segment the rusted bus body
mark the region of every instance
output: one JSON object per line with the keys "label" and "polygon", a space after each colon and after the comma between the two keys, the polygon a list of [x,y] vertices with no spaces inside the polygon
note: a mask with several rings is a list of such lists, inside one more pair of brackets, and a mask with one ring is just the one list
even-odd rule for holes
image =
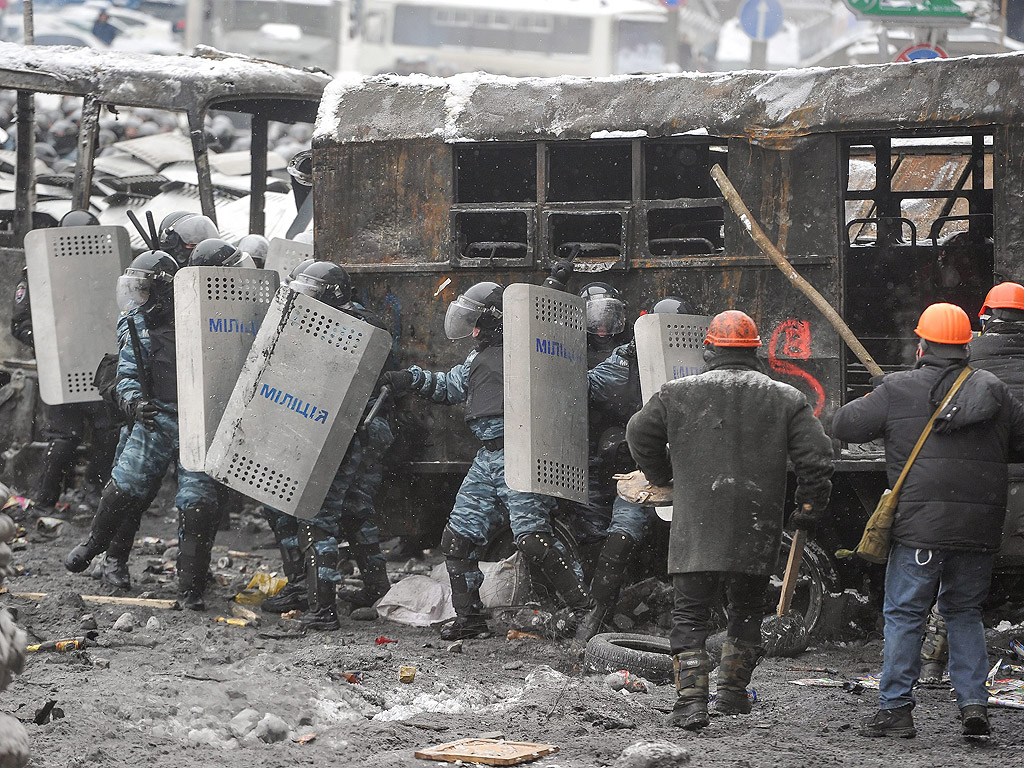
{"label": "rusted bus body", "polygon": [[[448,301],[477,280],[540,282],[553,259],[575,252],[580,270],[570,288],[598,278],[623,289],[633,315],[666,293],[684,296],[707,314],[738,307],[755,317],[764,340],[763,353],[772,375],[803,390],[827,425],[836,407],[869,387],[866,373],[821,314],[763,257],[719,195],[707,172],[720,162],[768,235],[799,270],[851,323],[886,370],[912,365],[912,320],[931,300],[955,300],[973,315],[994,278],[1024,276],[1021,260],[1024,135],[1021,104],[1015,97],[1024,57],[1008,55],[924,63],[730,74],[547,80],[468,76],[445,79],[386,77],[334,83],[326,90],[314,139],[314,187],[318,253],[353,269],[370,305],[393,309],[401,361],[444,369],[463,359],[468,346],[445,340],[441,324]],[[414,404],[419,421],[408,457],[413,470],[455,471],[477,448],[455,413]],[[838,483],[872,506],[883,481],[878,453],[864,461],[845,455]],[[961,252],[954,260],[944,242],[958,231]]]}

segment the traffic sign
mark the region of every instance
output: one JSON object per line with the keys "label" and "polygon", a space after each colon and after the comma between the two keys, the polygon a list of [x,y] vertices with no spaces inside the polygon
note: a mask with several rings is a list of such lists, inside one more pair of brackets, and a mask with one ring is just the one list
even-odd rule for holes
{"label": "traffic sign", "polygon": [[894,61],[897,62],[906,62],[932,59],[949,58],[943,49],[936,45],[927,43],[920,43],[908,47],[901,52]]}
{"label": "traffic sign", "polygon": [[683,3],[679,0],[660,0],[661,4],[667,7],[672,8],[681,6]]}
{"label": "traffic sign", "polygon": [[743,29],[753,40],[761,42],[766,41],[781,30],[784,17],[783,9],[778,0],[746,0],[740,10],[739,18]]}
{"label": "traffic sign", "polygon": [[875,20],[881,18],[901,20],[911,23],[915,20],[942,19],[948,20],[967,19],[967,15],[955,0],[883,0],[844,0],[845,4],[858,16]]}

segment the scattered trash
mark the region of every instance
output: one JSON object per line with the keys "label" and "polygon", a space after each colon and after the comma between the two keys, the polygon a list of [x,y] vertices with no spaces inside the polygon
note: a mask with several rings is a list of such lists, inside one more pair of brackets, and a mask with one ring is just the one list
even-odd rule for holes
{"label": "scattered trash", "polygon": [[401,665],[399,669],[399,682],[408,684],[414,682],[417,669],[413,666]]}
{"label": "scattered trash", "polygon": [[316,733],[308,733],[302,735],[292,740],[301,745],[307,744],[313,742],[316,738]]}
{"label": "scattered trash", "polygon": [[375,644],[379,646],[391,643],[397,643],[398,641],[384,636],[380,636],[375,639]]}
{"label": "scattered trash", "polygon": [[615,691],[619,691],[624,690],[631,693],[650,693],[650,683],[642,677],[630,674],[626,669],[607,675],[604,679],[605,684]]}
{"label": "scattered trash", "polygon": [[392,586],[388,593],[377,602],[377,612],[382,618],[415,627],[426,627],[452,619],[456,615],[451,603],[451,590],[450,583],[444,583],[424,575],[413,575],[403,579]]}
{"label": "scattered trash", "polygon": [[257,572],[252,577],[246,589],[257,589],[266,596],[272,596],[278,593],[287,583],[287,578],[275,576],[265,572]]}
{"label": "scattered trash", "polygon": [[1018,698],[998,697],[990,696],[988,699],[988,705],[1007,708],[1020,709],[1024,709],[1024,700]]}
{"label": "scattered trash", "polygon": [[419,750],[413,754],[417,758],[451,762],[463,761],[488,765],[509,765],[532,761],[559,751],[557,746],[532,743],[470,738]]}
{"label": "scattered trash", "polygon": [[362,684],[362,676],[361,672],[341,672],[340,678],[351,684]]}
{"label": "scattered trash", "polygon": [[[144,596],[137,597],[124,597],[100,595],[80,595],[81,600],[86,603],[120,605],[166,609],[180,609],[180,605],[177,600],[148,598]],[[38,602],[47,597],[49,593],[21,592],[8,592],[4,588],[0,590],[0,594],[8,594],[12,597],[28,599]]]}
{"label": "scattered trash", "polygon": [[1024,666],[1011,664],[1003,664],[1000,670],[1000,674],[1013,675],[1024,675]]}
{"label": "scattered trash", "polygon": [[1024,660],[1024,643],[1018,638],[1013,638],[1009,644],[1009,650],[1020,659]]}
{"label": "scattered trash", "polygon": [[39,517],[36,522],[36,526],[37,530],[43,533],[54,534],[58,533],[64,521],[58,518],[52,517]]}
{"label": "scattered trash", "polygon": [[288,621],[289,620],[297,620],[301,615],[303,611],[296,609],[294,610],[288,611],[281,614],[281,619]]}
{"label": "scattered trash", "polygon": [[96,630],[98,626],[97,622],[92,614],[85,614],[81,617],[80,624],[80,629],[87,630]]}
{"label": "scattered trash", "polygon": [[1003,659],[1001,657],[998,662],[991,668],[986,678],[986,687],[992,686],[996,678],[998,672],[1003,663]]}
{"label": "scattered trash", "polygon": [[251,622],[245,619],[232,616],[233,617],[229,617],[218,616],[214,618],[214,623],[222,623],[233,626],[247,627],[252,626]]}
{"label": "scattered trash", "polygon": [[31,645],[26,645],[26,652],[33,652],[50,651],[63,652],[84,649],[88,642],[86,637],[80,636]]}
{"label": "scattered trash", "polygon": [[543,638],[535,634],[520,631],[511,628],[506,635],[507,640],[519,640],[523,639],[542,640]]}
{"label": "scattered trash", "polygon": [[254,606],[258,605],[268,596],[256,588],[250,589],[247,588],[237,593],[234,599],[237,604]]}
{"label": "scattered trash", "polygon": [[791,666],[786,668],[789,671],[797,671],[818,673],[835,675],[838,674],[838,670],[826,667],[811,667]]}
{"label": "scattered trash", "polygon": [[258,626],[261,622],[261,617],[253,611],[239,604],[234,604],[231,611],[233,617],[245,620],[250,626]]}
{"label": "scattered trash", "polygon": [[168,549],[177,543],[154,537],[148,536],[134,542],[140,554],[147,555],[162,555]]}
{"label": "scattered trash", "polygon": [[446,649],[448,653],[461,654],[464,648],[464,640],[458,640],[448,645]]}
{"label": "scattered trash", "polygon": [[826,687],[843,688],[849,681],[841,679],[825,678],[807,678],[805,679],[791,680],[789,684],[812,687]]}
{"label": "scattered trash", "polygon": [[233,562],[231,557],[227,556],[222,556],[217,559],[217,567],[220,569],[228,569],[232,566]]}

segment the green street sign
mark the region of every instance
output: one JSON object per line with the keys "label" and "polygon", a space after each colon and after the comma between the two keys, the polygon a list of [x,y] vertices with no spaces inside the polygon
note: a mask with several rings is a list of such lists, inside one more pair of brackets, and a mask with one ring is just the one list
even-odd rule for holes
{"label": "green street sign", "polygon": [[845,4],[858,16],[874,19],[903,19],[907,20],[922,19],[968,19],[967,13],[953,0],[844,0]]}

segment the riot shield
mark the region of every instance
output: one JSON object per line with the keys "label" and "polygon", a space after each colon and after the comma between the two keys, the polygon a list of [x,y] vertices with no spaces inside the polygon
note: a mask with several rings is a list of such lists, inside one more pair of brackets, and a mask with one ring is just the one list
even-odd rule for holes
{"label": "riot shield", "polygon": [[[639,317],[634,324],[634,334],[641,385],[642,398],[645,403],[668,381],[699,373],[703,366],[703,343],[711,318],[706,316],[659,313],[651,313]],[[670,521],[672,516],[672,506],[656,507],[657,515],[663,520]]]}
{"label": "riot shield", "polygon": [[174,277],[174,303],[176,334],[177,383],[179,410],[179,455],[181,464],[190,471],[203,471],[207,451],[246,358],[278,287],[278,274],[269,270],[204,267],[188,267],[179,271]]}
{"label": "riot shield", "polygon": [[634,329],[642,396],[645,403],[666,382],[701,372],[703,365],[703,343],[711,318],[706,316],[659,313],[650,313],[640,317],[635,321]]}
{"label": "riot shield", "polygon": [[206,456],[205,471],[219,481],[267,505],[296,517],[309,518],[318,512],[347,449],[390,350],[392,340],[388,333],[309,297],[281,287],[276,294],[253,343]]}
{"label": "riot shield", "polygon": [[314,249],[312,244],[298,242],[281,238],[272,238],[270,242],[265,265],[265,269],[275,271],[279,274],[281,285],[285,285],[292,269],[305,259],[313,257]]}
{"label": "riot shield", "polygon": [[84,226],[32,230],[24,239],[40,397],[49,405],[97,401],[101,399],[92,381],[103,354],[118,352],[116,328],[119,312],[116,297],[117,280],[132,259],[128,232],[121,226]]}
{"label": "riot shield", "polygon": [[504,420],[505,476],[508,486],[515,490],[545,494],[584,503],[588,502],[588,466],[587,355],[585,301],[575,295],[536,285],[514,284],[505,289],[503,296]]}

